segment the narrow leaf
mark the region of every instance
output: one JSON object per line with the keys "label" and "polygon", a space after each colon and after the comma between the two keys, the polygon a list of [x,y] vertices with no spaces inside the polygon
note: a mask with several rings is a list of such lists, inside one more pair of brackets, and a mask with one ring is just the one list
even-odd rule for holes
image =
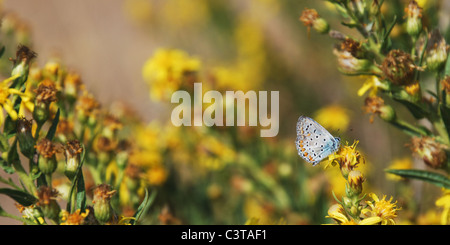
{"label": "narrow leaf", "polygon": [[438,173],[421,170],[411,169],[387,169],[386,172],[400,176],[405,178],[416,179],[424,181],[435,185],[439,187],[444,187],[442,188],[450,189],[450,179],[443,175]]}
{"label": "narrow leaf", "polygon": [[450,76],[450,55],[448,55],[445,67],[445,71],[444,76]]}
{"label": "narrow leaf", "polygon": [[24,206],[29,206],[35,203],[37,200],[34,196],[25,192],[17,190],[5,188],[0,188],[0,194],[4,194],[10,197],[20,204]]}
{"label": "narrow leaf", "polygon": [[442,119],[446,128],[448,137],[450,137],[450,108],[449,108],[442,104],[439,105],[441,106],[439,106]]}
{"label": "narrow leaf", "polygon": [[149,198],[147,188],[145,191],[145,195],[144,199],[138,208],[136,212],[133,217],[136,218],[130,222],[132,225],[136,224],[143,213],[147,213],[146,212],[149,208],[153,202],[156,196],[157,192],[158,191],[153,191],[150,196]]}
{"label": "narrow leaf", "polygon": [[58,107],[57,113],[56,113],[54,118],[52,122],[52,124],[49,129],[46,136],[47,139],[52,140],[56,132],[59,121],[60,115],[60,110]]}

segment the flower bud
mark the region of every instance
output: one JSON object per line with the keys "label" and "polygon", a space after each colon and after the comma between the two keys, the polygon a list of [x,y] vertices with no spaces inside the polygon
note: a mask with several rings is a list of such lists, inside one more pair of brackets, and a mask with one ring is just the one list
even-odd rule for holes
{"label": "flower bud", "polygon": [[350,187],[350,189],[353,195],[357,196],[358,195],[362,192],[362,183],[364,182],[364,178],[360,171],[356,170],[352,170],[348,175],[348,183]]}
{"label": "flower bud", "polygon": [[49,107],[51,102],[56,101],[56,91],[57,93],[56,87],[52,81],[48,79],[41,82],[38,87],[35,91],[36,93],[35,105],[33,113],[33,117],[39,125],[42,125],[49,117]]}
{"label": "flower bud", "polygon": [[51,174],[55,171],[57,167],[56,155],[56,149],[52,142],[46,138],[43,138],[38,142],[36,146],[36,150],[39,154],[38,166],[42,173],[45,174]]}
{"label": "flower bud", "polygon": [[35,150],[34,147],[34,142],[35,144],[34,138],[32,134],[32,120],[27,120],[26,118],[22,117],[17,120],[16,128],[18,141],[21,152],[27,157],[31,159],[33,155]]}
{"label": "flower bud", "polygon": [[417,37],[420,33],[422,29],[422,19],[421,21],[422,15],[422,8],[419,7],[416,1],[412,0],[405,9],[406,17],[407,17],[406,24],[406,30],[409,35],[415,37]]}
{"label": "flower bud", "polygon": [[426,58],[426,62],[427,68],[431,71],[440,71],[443,67],[446,62],[449,48],[445,40],[442,36],[438,30],[435,30],[429,34],[429,40],[427,46],[426,52],[427,52]]}
{"label": "flower bud", "polygon": [[77,99],[79,90],[82,83],[79,74],[75,73],[69,73],[65,76],[64,83],[64,92],[65,96],[70,103],[74,103]]}
{"label": "flower bud", "polygon": [[38,201],[37,205],[40,206],[43,213],[45,217],[47,217],[50,219],[54,220],[58,220],[59,214],[61,210],[56,200],[58,193],[56,189],[52,189],[46,186],[41,186],[38,191],[37,195],[39,200]]}
{"label": "flower bud", "polygon": [[447,158],[446,151],[444,151],[448,148],[444,145],[437,142],[431,137],[413,137],[412,140],[411,150],[418,156],[423,159],[426,164],[431,167],[436,169],[444,167],[447,162]]}
{"label": "flower bud", "polygon": [[77,169],[78,169],[80,162],[81,154],[83,150],[79,141],[77,140],[73,140],[68,142],[67,142],[64,148],[65,158],[66,158],[65,175],[71,180],[75,177]]}
{"label": "flower bud", "polygon": [[[17,75],[21,75],[19,76],[23,77],[28,75],[30,61],[37,56],[36,53],[27,47],[23,45],[19,45],[16,54],[16,59],[11,59],[12,62],[13,60],[13,68],[11,74],[12,76]],[[23,80],[24,83],[27,80]]]}
{"label": "flower bud", "polygon": [[93,207],[95,216],[98,221],[103,224],[108,222],[109,221],[113,218],[115,214],[110,203],[110,201],[112,197],[116,192],[115,190],[111,190],[111,186],[110,186],[106,184],[101,184],[94,189],[94,194],[93,201],[94,205]]}
{"label": "flower bud", "polygon": [[414,74],[416,67],[410,55],[400,50],[391,50],[386,57],[383,62],[381,68],[385,76],[393,83],[397,85],[408,85],[414,82],[413,80]]}
{"label": "flower bud", "polygon": [[333,219],[339,224],[345,223],[349,221],[349,219],[348,219],[344,209],[342,206],[342,205],[335,203],[337,204],[333,204],[328,210],[328,217]]}
{"label": "flower bud", "polygon": [[329,29],[329,24],[324,19],[320,17],[315,9],[308,9],[306,8],[302,13],[300,17],[300,21],[308,28],[308,34],[309,32],[311,27],[312,27],[318,32],[322,34],[328,33],[330,28]]}

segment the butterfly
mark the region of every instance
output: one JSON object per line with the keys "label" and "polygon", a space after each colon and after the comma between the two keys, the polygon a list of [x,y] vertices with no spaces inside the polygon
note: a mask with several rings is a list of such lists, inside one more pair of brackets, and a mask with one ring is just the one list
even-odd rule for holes
{"label": "butterfly", "polygon": [[308,117],[304,116],[300,116],[297,123],[296,129],[297,133],[297,137],[295,142],[298,153],[304,160],[313,164],[313,166],[317,165],[322,160],[338,150],[340,146],[340,138],[332,135],[323,127],[318,123],[312,119]]}

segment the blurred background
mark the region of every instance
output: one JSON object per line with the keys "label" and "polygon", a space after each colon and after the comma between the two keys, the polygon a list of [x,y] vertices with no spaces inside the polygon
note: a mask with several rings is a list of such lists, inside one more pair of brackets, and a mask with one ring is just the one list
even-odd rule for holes
{"label": "blurred background", "polygon": [[[274,223],[281,219],[290,224],[314,224],[329,223],[331,219],[325,219],[326,211],[333,200],[330,190],[343,189],[343,183],[333,183],[331,174],[320,166],[314,168],[297,156],[295,150],[295,125],[300,114],[315,118],[335,135],[342,137],[342,142],[359,140],[358,148],[366,158],[365,170],[367,174],[366,188],[377,193],[382,193],[401,201],[402,195],[406,198],[424,198],[423,192],[432,190],[418,210],[427,210],[436,198],[433,194],[434,189],[423,183],[408,183],[414,190],[407,193],[399,193],[398,183],[387,178],[383,170],[397,159],[414,160],[409,149],[405,145],[409,139],[403,134],[377,119],[372,123],[362,109],[364,102],[356,93],[364,82],[363,78],[343,76],[338,72],[335,57],[332,52],[336,40],[313,31],[308,34],[307,29],[298,19],[305,7],[314,8],[330,23],[332,29],[342,30],[337,14],[323,1],[229,0],[210,1],[206,0],[185,1],[181,0],[98,0],[94,1],[48,0],[33,1],[3,0],[2,7],[4,15],[20,19],[32,47],[38,54],[36,61],[41,67],[49,60],[55,59],[79,73],[88,90],[92,92],[102,105],[108,106],[117,101],[123,102],[135,111],[145,123],[170,120],[171,103],[150,99],[148,85],[143,77],[143,67],[146,61],[153,56],[158,49],[179,49],[200,60],[202,77],[207,77],[219,68],[235,73],[242,72],[244,80],[250,84],[246,89],[280,91],[280,134],[273,139],[264,139],[279,147],[284,147],[289,157],[274,163],[277,168],[288,166],[289,182],[281,177],[272,178],[281,190],[290,184],[295,184],[292,190],[284,189],[289,201],[289,207],[279,213],[270,211],[276,208],[270,206],[271,195],[252,199],[250,195],[235,204],[232,209],[200,200],[195,203],[200,211],[206,206],[209,211],[193,218],[196,211],[182,211],[176,204],[189,196],[171,198],[173,186],[166,186],[166,192],[162,191],[159,212],[149,219],[149,223],[158,223],[156,217],[167,210],[167,202],[174,216],[188,224],[243,223],[254,216],[262,217],[262,213],[272,212],[267,221]],[[203,179],[204,195],[213,198],[211,183],[216,183],[225,173],[216,170],[215,176]],[[0,195],[1,204],[4,209],[17,214],[12,201]],[[270,175],[272,165],[267,162],[257,162],[257,167]],[[217,184],[219,192],[236,183],[236,178]],[[253,180],[251,173],[239,173],[243,179]],[[1,223],[15,223],[9,219],[0,218]],[[260,188],[258,181],[253,181],[253,190]],[[262,148],[252,152],[261,153]]]}

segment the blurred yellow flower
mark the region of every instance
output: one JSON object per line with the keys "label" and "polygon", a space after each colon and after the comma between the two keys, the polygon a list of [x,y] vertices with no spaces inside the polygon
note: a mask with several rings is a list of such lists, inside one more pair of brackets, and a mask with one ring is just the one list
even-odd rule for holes
{"label": "blurred yellow flower", "polygon": [[441,216],[441,224],[444,225],[450,224],[450,190],[444,188],[443,193],[444,191],[443,196],[438,199],[435,204],[436,204],[436,206],[444,208]]}
{"label": "blurred yellow flower", "polygon": [[340,130],[344,131],[348,128],[350,121],[350,114],[349,110],[348,110],[343,107],[339,105],[331,105],[322,108],[318,110],[315,114],[314,119],[326,129],[336,131]]}
{"label": "blurred yellow flower", "polygon": [[200,70],[201,63],[199,59],[189,56],[185,51],[174,49],[159,49],[155,51],[154,55],[145,62],[142,72],[144,80],[150,85],[150,96],[152,100],[159,101],[170,101],[172,93],[183,87],[190,87],[196,79],[194,74]]}
{"label": "blurred yellow flower", "polygon": [[152,4],[150,1],[146,0],[126,0],[124,3],[124,10],[126,14],[130,17],[130,19],[138,23],[147,21],[150,19],[152,12]]}
{"label": "blurred yellow flower", "polygon": [[[413,163],[411,159],[411,157],[404,157],[402,158],[394,159],[391,163],[391,165],[387,168],[392,169],[411,169],[413,165]],[[391,174],[387,174],[387,178],[391,180],[394,180],[399,181],[397,180],[402,180],[403,178],[397,175]]]}
{"label": "blurred yellow flower", "polygon": [[161,185],[166,181],[168,174],[167,170],[162,166],[161,165],[157,165],[149,168],[146,173],[146,177],[147,181],[150,185],[157,186]]}
{"label": "blurred yellow flower", "polygon": [[169,1],[163,1],[163,3],[161,11],[162,15],[161,17],[168,26],[175,29],[182,28],[190,28],[195,27],[201,24],[207,23],[210,16],[209,4],[207,0],[198,0],[194,2],[190,1],[180,0],[173,0]]}

